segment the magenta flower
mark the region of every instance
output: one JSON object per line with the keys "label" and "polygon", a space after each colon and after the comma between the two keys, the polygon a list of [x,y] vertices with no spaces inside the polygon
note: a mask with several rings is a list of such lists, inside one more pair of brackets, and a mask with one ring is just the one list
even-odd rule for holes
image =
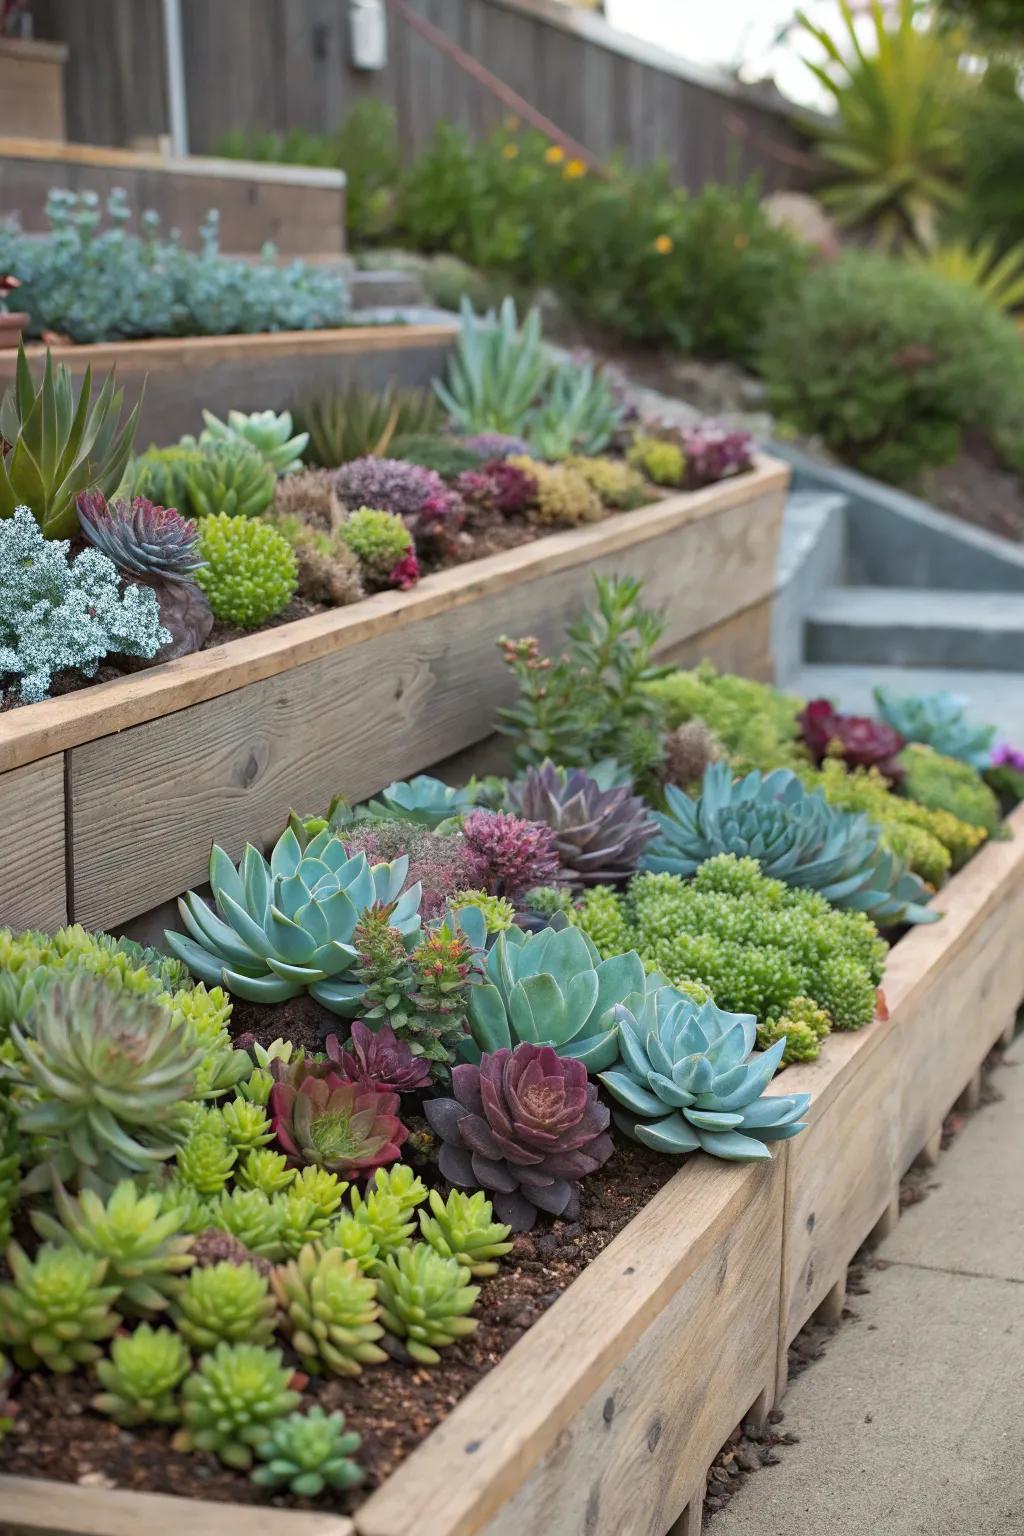
{"label": "magenta flower", "polygon": [[688,479],[699,484],[709,484],[750,469],[753,461],[754,444],[749,432],[733,431],[714,421],[706,421],[695,426],[681,429],[680,440],[685,457]]}
{"label": "magenta flower", "polygon": [[420,565],[415,551],[410,550],[396,562],[386,577],[386,585],[392,588],[400,590],[408,590],[419,582],[421,572]]}
{"label": "magenta flower", "polygon": [[1024,775],[1024,752],[1007,742],[1003,742],[994,746],[991,752],[990,761],[990,767],[1006,767],[1016,773]]}

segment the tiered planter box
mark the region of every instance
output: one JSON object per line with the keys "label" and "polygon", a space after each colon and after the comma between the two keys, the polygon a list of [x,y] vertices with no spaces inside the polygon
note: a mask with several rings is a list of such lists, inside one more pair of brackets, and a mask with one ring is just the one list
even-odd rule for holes
{"label": "tiered planter box", "polygon": [[409,593],[389,592],[53,700],[0,714],[0,811],[5,829],[5,853],[0,865],[0,924],[48,926],[70,919],[95,929],[119,927],[203,881],[214,838],[237,857],[246,841],[277,836],[291,808],[320,809],[338,792],[355,801],[489,738],[497,709],[515,690],[495,643],[501,633],[537,635],[548,646],[558,645],[565,625],[592,597],[595,574],[642,577],[647,601],[668,614],[662,655],[689,662],[708,654],[725,666],[762,672],[770,668],[770,621],[775,555],[789,471],[775,461],[761,460],[750,474],[428,577]]}
{"label": "tiered planter box", "polygon": [[735,1424],[750,1411],[760,1415],[785,1386],[775,1369],[792,1335],[839,1284],[852,1253],[893,1204],[899,1176],[920,1153],[930,1156],[943,1117],[972,1081],[1024,995],[1024,813],[1023,807],[1010,819],[1017,840],[991,844],[935,898],[944,920],[899,941],[885,977],[891,1016],[854,1035],[829,1039],[818,1064],[787,1072],[780,1087],[815,1092],[808,1131],[777,1148],[771,1163],[733,1166],[693,1157],[353,1518],[205,1504],[129,1492],[87,1490],[51,1482],[0,1478],[3,1532],[92,1536],[189,1536],[215,1528],[234,1536],[575,1536],[697,1536],[705,1470]]}

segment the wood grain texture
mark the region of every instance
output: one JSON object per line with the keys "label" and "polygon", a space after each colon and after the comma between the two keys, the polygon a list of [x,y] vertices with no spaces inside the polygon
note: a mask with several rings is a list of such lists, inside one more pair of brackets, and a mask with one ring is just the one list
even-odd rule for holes
{"label": "wood grain texture", "polygon": [[[67,53],[66,47],[29,40],[0,39],[0,134],[11,134],[44,141],[62,141],[65,134],[64,75]],[[9,212],[11,205],[0,204]]]}
{"label": "wood grain texture", "polygon": [[305,1512],[252,1505],[235,1505],[146,1493],[95,1489],[40,1479],[0,1476],[0,1536],[29,1536],[157,1536],[237,1536],[353,1536],[354,1526],[348,1518],[324,1512]]}
{"label": "wood grain texture", "polygon": [[[427,578],[408,593],[381,593],[347,609],[337,609],[200,652],[153,669],[0,716],[0,771],[221,695],[297,666],[359,645],[372,638],[487,600],[487,604],[553,573],[579,568],[639,570],[646,545],[696,523],[708,526],[676,543],[670,565],[654,566],[658,587],[651,600],[671,605],[672,622],[664,643],[667,649],[768,597],[774,585],[774,562],[789,471],[779,462],[761,457],[752,473],[696,492],[674,496],[644,509],[549,537]],[[561,581],[544,590],[551,604],[547,633],[554,635],[564,613]],[[514,595],[507,624],[514,633],[524,632]],[[700,549],[715,563],[690,567]],[[488,652],[501,626],[497,622],[485,637]]]}
{"label": "wood grain texture", "polygon": [[65,859],[65,805],[63,756],[59,754],[0,775],[0,825],[4,855],[0,864],[0,927],[10,927],[16,931],[34,927],[51,930],[67,922]]}
{"label": "wood grain texture", "polygon": [[[531,562],[517,562],[522,579],[479,586],[479,566],[439,577],[466,600],[401,628],[361,629],[362,642],[156,721],[76,747],[71,754],[75,919],[97,928],[132,918],[204,879],[212,840],[237,857],[246,841],[264,842],[278,835],[290,808],[314,809],[339,792],[352,801],[363,799],[396,777],[407,777],[491,735],[496,707],[511,700],[515,687],[495,643],[501,632],[536,634],[544,645],[558,644],[566,623],[591,600],[594,575],[629,574],[645,578],[647,601],[667,610],[666,650],[720,616],[724,607],[763,594],[773,579],[774,549],[773,508],[760,500],[677,526],[649,539],[636,539],[611,553],[550,569],[536,544]],[[632,516],[603,524],[612,542],[643,529]],[[109,796],[111,782],[121,784],[117,838],[110,837]],[[664,503],[653,511],[653,528],[663,527]]]}
{"label": "wood grain texture", "polygon": [[772,647],[772,626],[773,598],[768,598],[673,646],[665,658],[683,667],[693,667],[707,658],[722,672],[732,672],[769,684],[774,678]]}
{"label": "wood grain texture", "polygon": [[724,1167],[700,1157],[690,1160],[384,1486],[355,1515],[359,1536],[499,1536],[542,1531],[548,1536],[577,1532],[660,1536],[696,1491],[715,1452],[771,1374],[775,1338],[783,1155],[767,1164]]}

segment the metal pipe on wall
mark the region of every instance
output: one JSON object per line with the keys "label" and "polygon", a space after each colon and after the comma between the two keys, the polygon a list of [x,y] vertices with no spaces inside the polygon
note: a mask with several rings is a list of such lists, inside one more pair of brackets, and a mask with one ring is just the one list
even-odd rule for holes
{"label": "metal pipe on wall", "polygon": [[189,152],[188,107],[181,9],[180,0],[162,0],[165,48],[165,62],[171,147],[174,156],[185,157]]}

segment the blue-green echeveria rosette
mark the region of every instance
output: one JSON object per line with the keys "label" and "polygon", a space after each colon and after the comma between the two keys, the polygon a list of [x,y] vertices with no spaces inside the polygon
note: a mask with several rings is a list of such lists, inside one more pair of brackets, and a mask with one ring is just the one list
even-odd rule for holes
{"label": "blue-green echeveria rosette", "polygon": [[237,868],[222,848],[213,845],[209,875],[217,910],[191,891],[177,903],[187,934],[166,932],[168,946],[196,977],[210,985],[223,985],[235,995],[255,1003],[279,1003],[307,992],[330,1011],[351,1017],[356,1013],[363,988],[353,975],[360,957],[351,940],[362,915],[373,903],[395,904],[390,922],[412,944],[420,932],[420,885],[404,890],[409,861],[403,856],[387,864],[370,865],[362,852],[350,858],[343,842],[328,827],[303,847],[291,827],[277,841],[269,861],[249,844]]}
{"label": "blue-green echeveria rosette", "polygon": [[900,697],[886,687],[878,686],[872,692],[881,717],[908,742],[926,744],[945,756],[957,758],[982,772],[988,767],[996,729],[995,725],[981,725],[970,722],[965,715],[966,699],[944,691]]}
{"label": "blue-green echeveria rosette", "polygon": [[479,1063],[482,1052],[493,1052],[525,1042],[553,1048],[559,1056],[580,1060],[592,1074],[612,1066],[619,1055],[617,1027],[612,1014],[615,1006],[634,994],[644,995],[648,985],[640,957],[634,950],[602,961],[592,941],[577,928],[568,927],[529,934],[516,927],[502,932],[487,956],[483,984],[470,988],[468,999],[471,1035],[459,1046],[461,1059]]}
{"label": "blue-green echeveria rosette", "polygon": [[599,1074],[600,1081],[621,1107],[613,1115],[621,1132],[661,1153],[680,1155],[699,1150],[735,1162],[769,1158],[771,1142],[790,1138],[806,1127],[800,1118],[811,1100],[807,1093],[765,1098],[764,1092],[780,1061],[786,1041],[782,1040],[753,1058],[757,1021],[753,1015],[727,1013],[710,1002],[698,1003],[668,986],[650,994],[636,1011],[622,1004],[614,1009],[622,1065]]}

